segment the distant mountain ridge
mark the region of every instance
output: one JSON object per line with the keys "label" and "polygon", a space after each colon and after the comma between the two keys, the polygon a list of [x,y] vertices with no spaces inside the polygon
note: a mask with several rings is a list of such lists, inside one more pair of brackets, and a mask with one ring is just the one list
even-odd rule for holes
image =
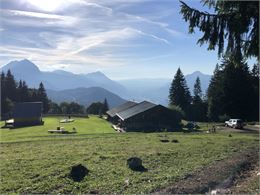
{"label": "distant mountain ridge", "polygon": [[127,101],[117,95],[112,93],[109,91],[100,87],[91,87],[89,88],[83,88],[69,89],[60,91],[50,90],[48,88],[47,93],[49,98],[58,103],[64,102],[69,102],[73,101],[85,106],[87,106],[94,102],[103,102],[106,97],[108,104],[110,108],[117,106],[126,102]]}
{"label": "distant mountain ridge", "polygon": [[[120,83],[126,88],[130,91],[130,98],[138,101],[143,100],[149,100],[153,102],[167,106],[169,102],[168,101],[169,90],[172,80],[173,79],[166,79],[162,78],[164,79],[132,79],[117,81]],[[201,82],[201,86],[203,94],[205,95],[211,78],[213,76],[205,74],[204,74],[199,71],[196,71],[191,74],[185,75],[185,79],[192,95],[193,95],[193,89],[196,78],[199,77]]]}
{"label": "distant mountain ridge", "polygon": [[81,87],[101,87],[106,89],[112,92],[120,95],[126,91],[126,90],[123,86],[107,77],[101,72],[97,72],[86,74],[73,74],[73,73],[61,70],[57,70],[52,72],[48,72],[40,71],[38,67],[33,63],[26,59],[19,61],[13,61],[2,67],[2,71],[6,72],[9,68],[17,80],[23,79],[21,80],[26,80],[26,83],[31,87],[38,87],[40,82],[44,82],[45,88],[55,90],[60,90],[71,89]]}
{"label": "distant mountain ridge", "polygon": [[[114,81],[110,79],[100,71],[86,74],[75,74],[62,70],[57,70],[49,72],[40,71],[38,67],[27,59],[19,61],[12,61],[1,68],[5,73],[9,68],[17,81],[20,79],[25,80],[29,87],[37,88],[42,81],[47,91],[49,97],[54,101],[60,102],[65,100],[70,101],[77,100],[79,103],[88,104],[91,98],[87,95],[92,94],[91,90],[97,90],[99,94],[104,94],[101,89],[111,92],[112,94],[108,94],[109,96],[118,95],[123,98],[129,100],[141,101],[145,100],[164,105],[168,105],[168,99],[169,89],[172,79],[133,79]],[[201,81],[201,87],[204,94],[206,93],[211,77],[211,75],[204,74],[199,71],[196,71],[191,74],[186,75],[185,78],[192,95],[193,93],[193,88],[196,78],[199,77]],[[86,95],[88,100],[84,101],[80,90],[84,91],[83,95]],[[94,95],[93,101],[103,100]],[[118,102],[122,102],[119,98]]]}
{"label": "distant mountain ridge", "polygon": [[190,89],[192,94],[193,94],[193,88],[197,77],[201,78],[200,79],[202,92],[205,94],[209,85],[211,77],[212,77],[212,75],[208,75],[203,73],[199,71],[196,71],[192,73],[185,76],[185,78],[187,82],[187,84],[189,88]]}

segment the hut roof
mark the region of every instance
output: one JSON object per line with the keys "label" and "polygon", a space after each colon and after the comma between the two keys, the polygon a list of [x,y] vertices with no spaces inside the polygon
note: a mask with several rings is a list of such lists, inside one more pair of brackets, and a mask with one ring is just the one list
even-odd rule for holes
{"label": "hut roof", "polygon": [[127,119],[137,114],[141,113],[150,109],[157,106],[157,105],[147,101],[144,101],[130,108],[123,111],[117,113],[116,115],[123,120]]}
{"label": "hut roof", "polygon": [[127,102],[123,104],[108,111],[107,110],[107,114],[111,117],[117,116],[116,115],[116,114],[123,111],[136,105],[138,104],[136,102],[128,101]]}
{"label": "hut roof", "polygon": [[14,108],[13,117],[16,118],[25,118],[36,117],[40,117],[42,113],[42,102],[25,102],[21,103],[16,103]]}

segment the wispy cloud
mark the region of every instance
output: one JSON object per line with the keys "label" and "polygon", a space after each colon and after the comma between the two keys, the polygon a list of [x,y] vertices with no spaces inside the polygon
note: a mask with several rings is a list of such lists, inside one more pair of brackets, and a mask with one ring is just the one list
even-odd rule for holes
{"label": "wispy cloud", "polygon": [[[147,54],[148,50],[155,51],[153,55],[163,56],[162,52],[170,47],[172,40],[181,36],[180,32],[171,28],[167,21],[154,20],[134,13],[128,13],[127,7],[119,10],[118,7],[122,2],[131,6],[144,2],[139,0],[109,1],[73,0],[49,0],[36,3],[32,0],[27,0],[21,1],[15,0],[11,2],[4,0],[5,5],[1,10],[1,25],[0,30],[3,38],[0,49],[2,59],[0,63],[3,63],[10,59],[25,58],[29,58],[36,62],[38,62],[42,69],[50,70],[59,67],[63,67],[68,70],[76,72],[79,71],[104,67],[109,67],[126,66],[132,58],[140,59],[144,59]],[[15,2],[21,7],[16,6]]]}

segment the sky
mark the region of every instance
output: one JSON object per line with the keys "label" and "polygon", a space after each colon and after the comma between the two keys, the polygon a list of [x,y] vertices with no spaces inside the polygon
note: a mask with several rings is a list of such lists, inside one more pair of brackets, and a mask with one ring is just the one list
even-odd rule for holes
{"label": "sky", "polygon": [[[13,60],[29,59],[43,71],[51,71],[59,69],[79,74],[101,71],[113,79],[152,78],[172,78],[179,66],[185,75],[198,70],[207,74],[212,74],[218,59],[216,51],[207,51],[207,45],[201,47],[196,44],[201,35],[197,30],[194,34],[188,34],[188,25],[182,18],[180,14],[180,2],[176,0],[163,0],[159,1],[145,0],[1,0],[0,11],[0,65],[2,66]],[[192,7],[208,11],[198,0],[183,0]]]}

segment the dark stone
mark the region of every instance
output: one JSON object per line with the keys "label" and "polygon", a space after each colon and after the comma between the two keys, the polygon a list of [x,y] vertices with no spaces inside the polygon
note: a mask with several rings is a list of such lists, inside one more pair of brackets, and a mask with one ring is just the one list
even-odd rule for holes
{"label": "dark stone", "polygon": [[92,194],[96,194],[100,193],[96,190],[93,190],[88,193]]}
{"label": "dark stone", "polygon": [[130,169],[134,171],[137,171],[144,172],[148,170],[142,165],[142,160],[140,158],[136,157],[131,157],[133,158],[129,158],[127,161],[127,164]]}
{"label": "dark stone", "polygon": [[71,167],[70,175],[69,175],[72,180],[78,182],[79,182],[84,179],[84,178],[89,172],[89,170],[84,166],[80,164],[76,165],[75,165]]}
{"label": "dark stone", "polygon": [[178,143],[180,142],[176,139],[173,139],[172,142],[174,143]]}
{"label": "dark stone", "polygon": [[169,142],[169,140],[165,139],[161,140],[160,141],[164,143]]}

